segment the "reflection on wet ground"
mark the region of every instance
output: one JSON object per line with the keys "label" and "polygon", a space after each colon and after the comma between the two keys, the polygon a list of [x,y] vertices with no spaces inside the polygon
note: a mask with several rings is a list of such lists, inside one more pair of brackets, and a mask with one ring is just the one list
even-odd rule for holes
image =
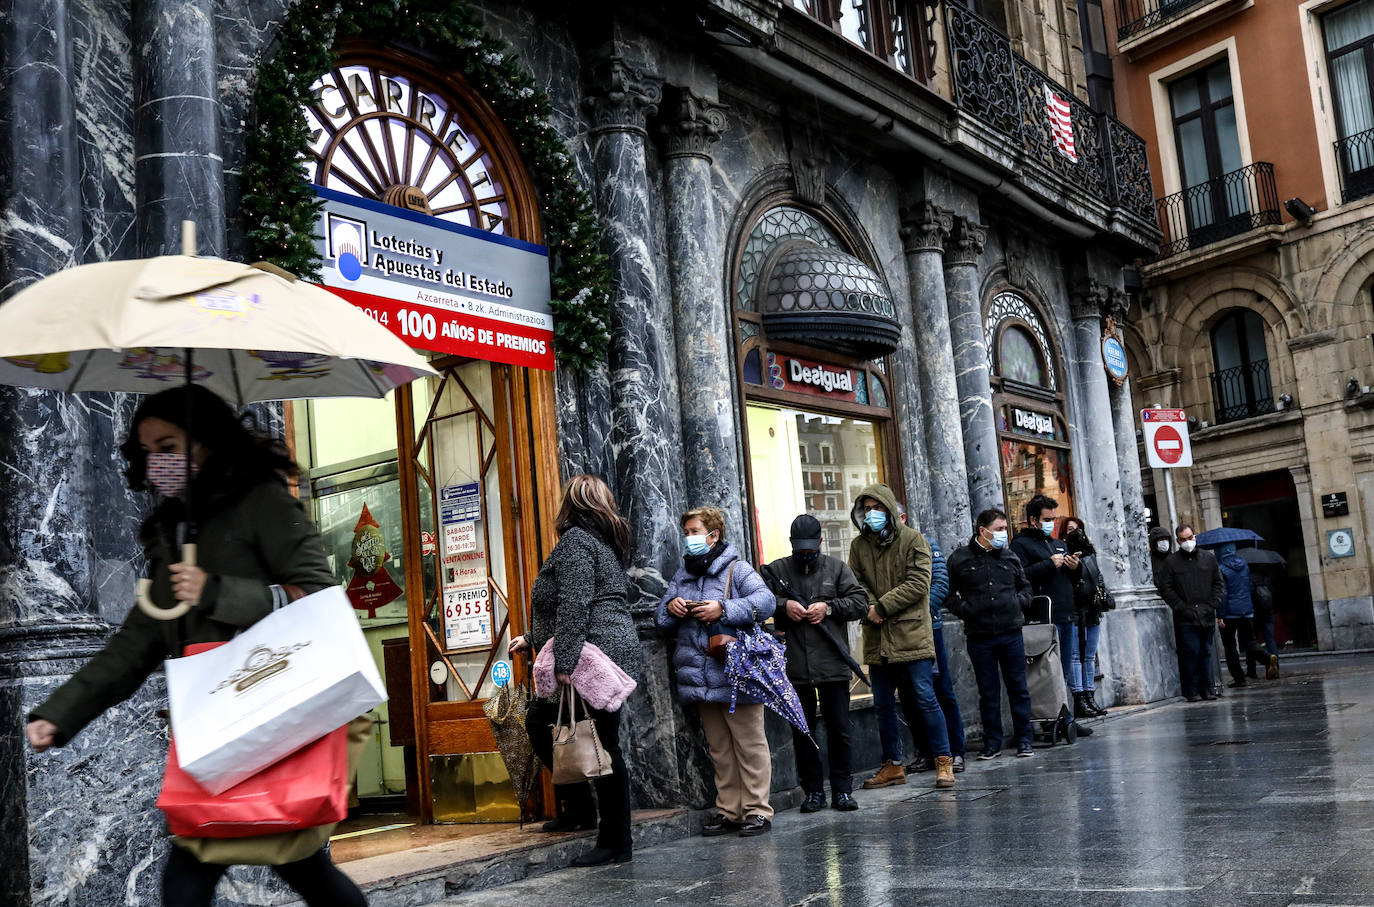
{"label": "reflection on wet ground", "polygon": [[633,863],[587,870],[571,869],[443,902],[450,905],[620,904],[861,905],[1199,905],[1374,904],[1374,658],[1369,655],[1288,660],[1281,680],[1232,691],[1219,702],[1169,705],[1101,725],[1097,734],[1072,746],[1036,750],[1035,758],[971,762],[953,795],[928,791],[932,775],[911,776],[906,787],[859,793],[859,813],[778,814],[772,834],[758,838],[693,839],[640,849]]}

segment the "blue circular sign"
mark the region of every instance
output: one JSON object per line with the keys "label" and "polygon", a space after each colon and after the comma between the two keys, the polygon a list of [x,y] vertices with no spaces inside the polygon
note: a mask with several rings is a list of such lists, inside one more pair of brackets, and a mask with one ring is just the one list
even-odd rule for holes
{"label": "blue circular sign", "polygon": [[503,687],[507,685],[511,678],[511,668],[509,663],[505,661],[498,661],[493,664],[491,671],[492,682],[498,687]]}
{"label": "blue circular sign", "polygon": [[1128,374],[1128,368],[1125,350],[1123,345],[1116,336],[1108,336],[1103,340],[1102,349],[1105,368],[1109,375],[1118,381],[1124,381]]}
{"label": "blue circular sign", "polygon": [[361,263],[355,254],[351,252],[344,252],[338,256],[337,262],[337,266],[341,276],[350,281],[356,281],[361,275]]}

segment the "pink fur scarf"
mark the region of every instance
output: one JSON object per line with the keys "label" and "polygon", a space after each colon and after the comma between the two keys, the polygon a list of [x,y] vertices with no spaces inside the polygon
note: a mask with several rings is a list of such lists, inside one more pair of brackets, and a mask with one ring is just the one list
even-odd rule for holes
{"label": "pink fur scarf", "polygon": [[[614,711],[622,705],[637,686],[636,682],[617,665],[596,645],[584,642],[578,662],[571,676],[573,686],[581,697],[592,707],[604,711]],[[552,637],[540,650],[534,665],[535,694],[543,699],[557,695],[558,684],[554,667],[553,641]]]}

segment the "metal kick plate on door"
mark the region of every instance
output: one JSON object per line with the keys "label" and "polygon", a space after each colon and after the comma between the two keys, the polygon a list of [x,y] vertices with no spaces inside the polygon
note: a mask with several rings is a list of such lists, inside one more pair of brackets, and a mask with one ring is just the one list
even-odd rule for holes
{"label": "metal kick plate on door", "polygon": [[487,753],[435,755],[429,756],[433,818],[436,823],[451,824],[519,822],[520,810],[510,778],[500,753]]}

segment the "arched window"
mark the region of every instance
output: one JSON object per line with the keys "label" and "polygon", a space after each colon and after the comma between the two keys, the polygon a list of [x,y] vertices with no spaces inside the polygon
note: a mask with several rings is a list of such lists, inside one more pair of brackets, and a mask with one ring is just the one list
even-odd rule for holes
{"label": "arched window", "polygon": [[1212,328],[1210,333],[1214,371],[1210,376],[1215,410],[1215,420],[1218,424],[1272,412],[1274,407],[1263,317],[1251,310],[1237,308],[1225,312]]}
{"label": "arched window", "polygon": [[1008,327],[1002,334],[999,353],[1000,370],[1003,377],[1010,378],[1027,385],[1046,386],[1045,372],[1040,355],[1030,334],[1024,327],[1014,325]]}

